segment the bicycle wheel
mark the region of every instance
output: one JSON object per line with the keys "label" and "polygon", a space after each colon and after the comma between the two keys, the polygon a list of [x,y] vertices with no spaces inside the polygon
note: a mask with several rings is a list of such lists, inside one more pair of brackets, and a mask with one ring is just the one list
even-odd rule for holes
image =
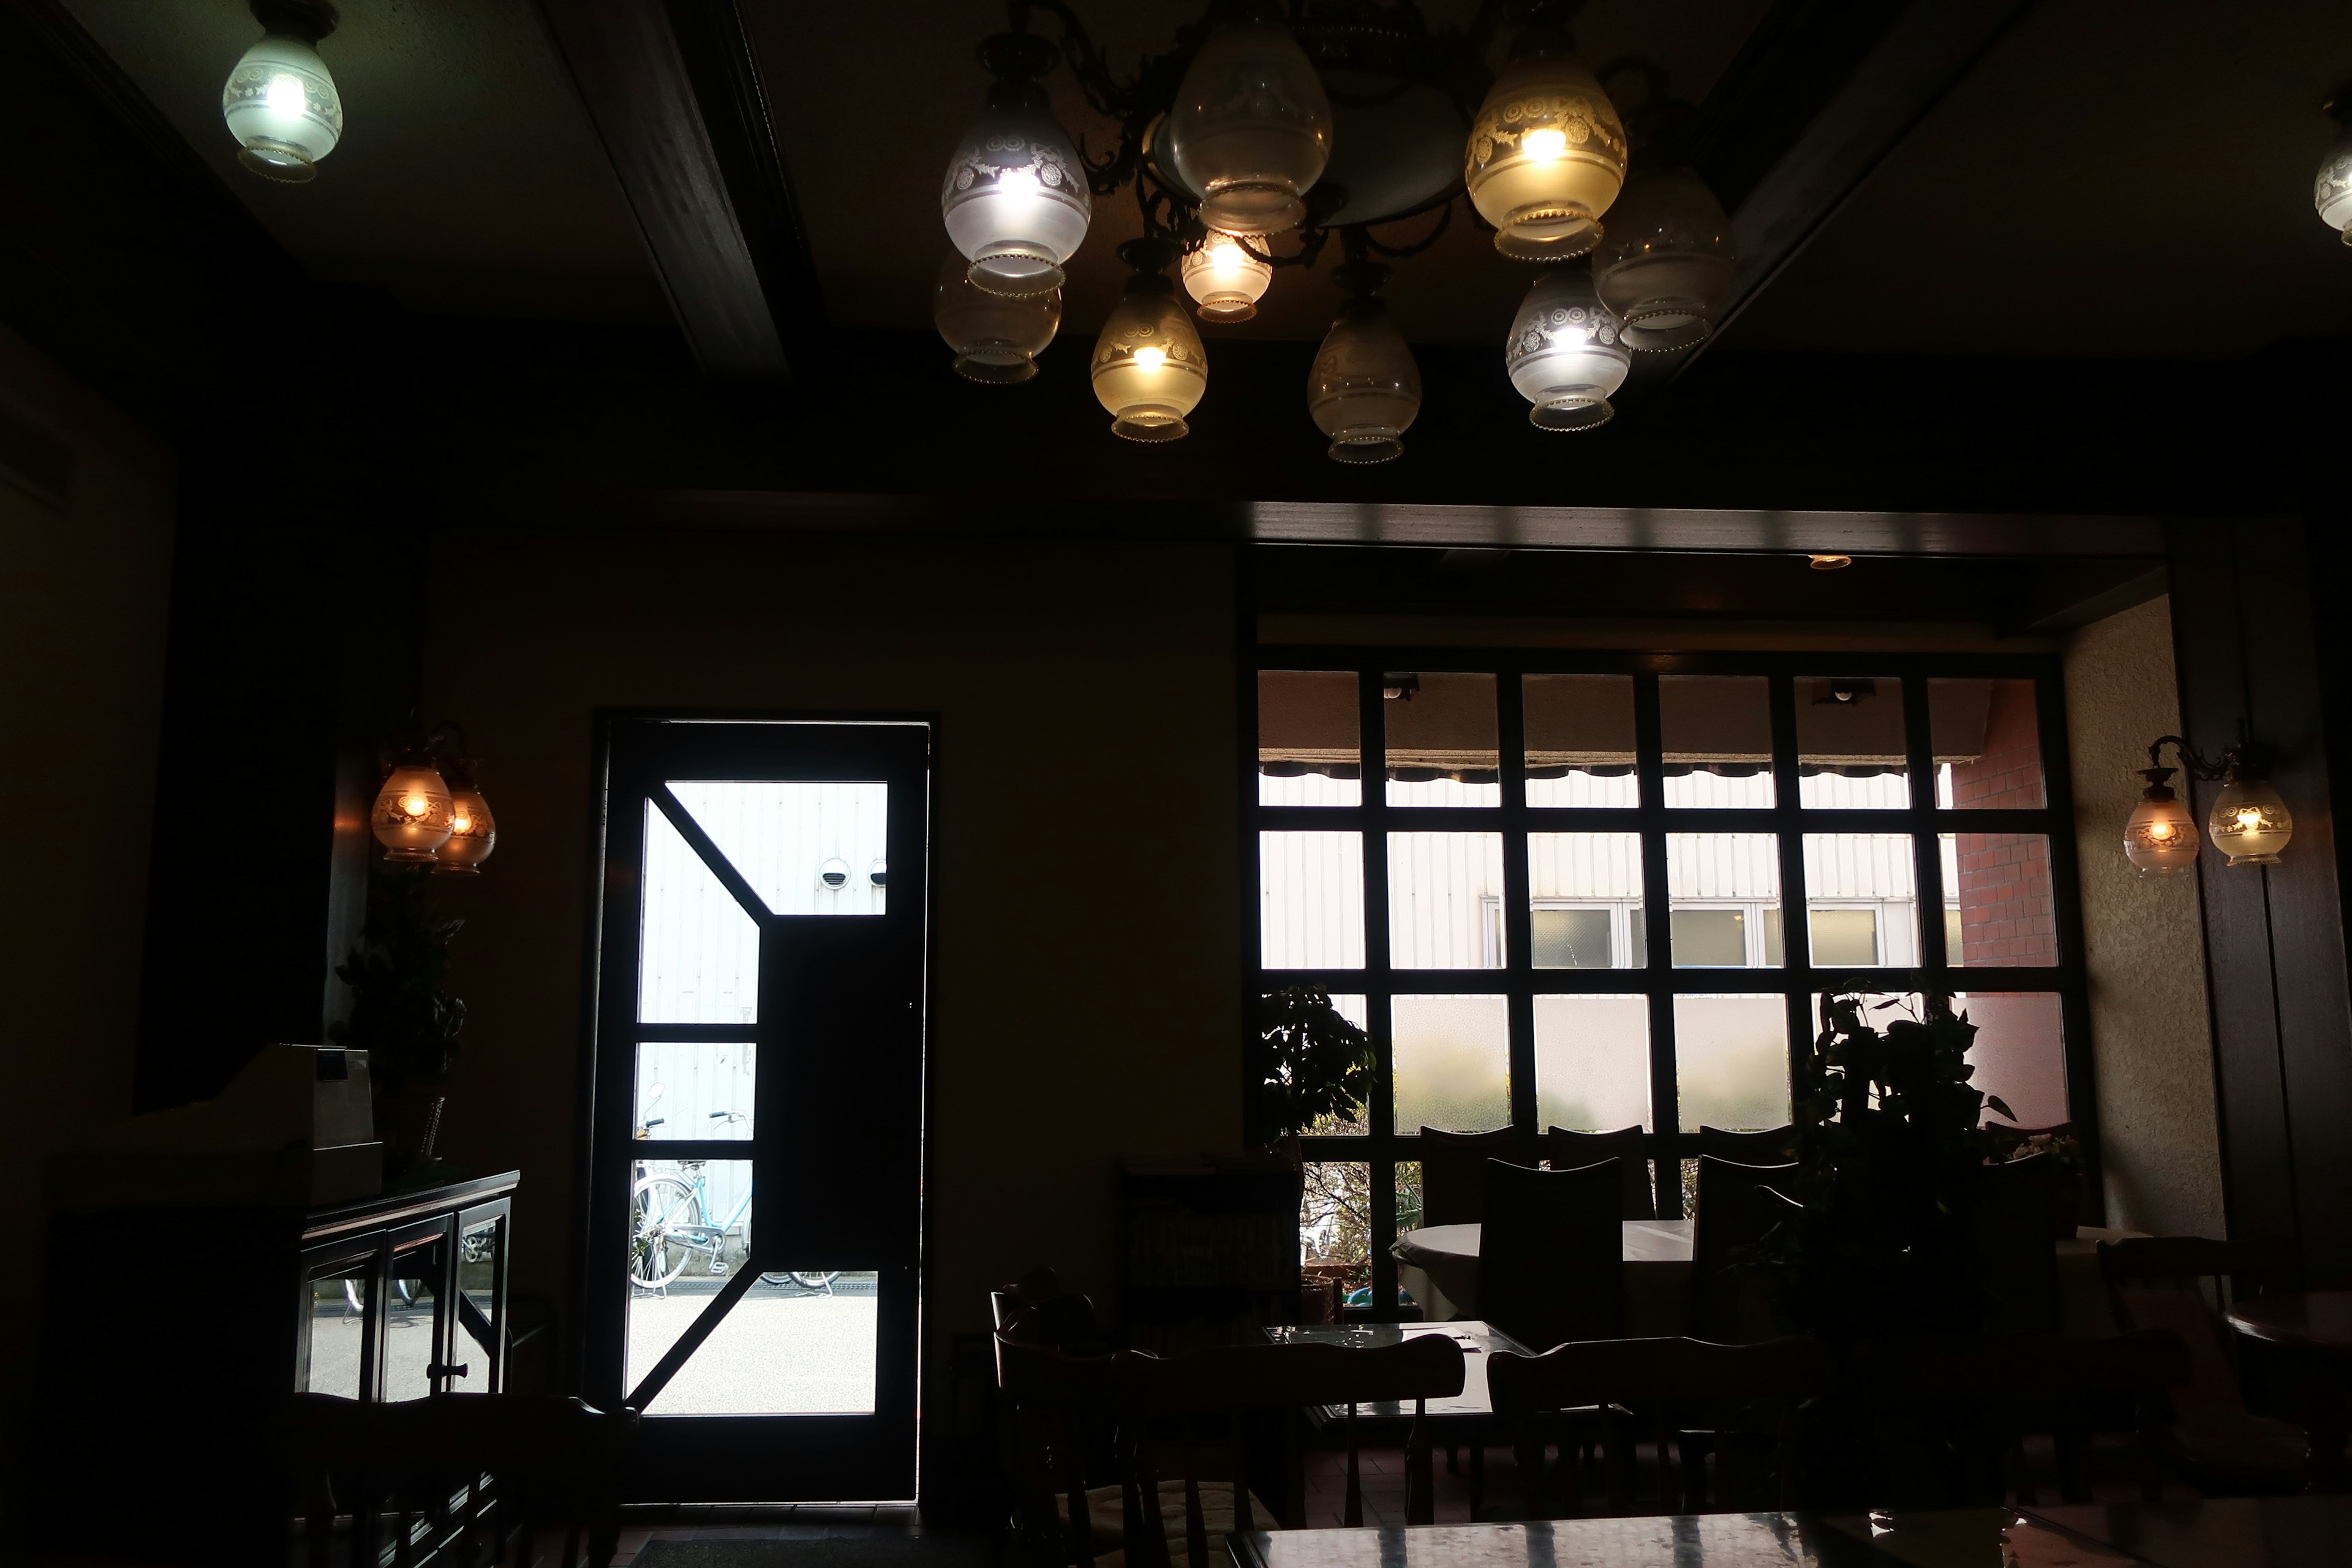
{"label": "bicycle wheel", "polygon": [[657,1175],[640,1179],[633,1189],[629,1272],[634,1284],[646,1289],[661,1289],[683,1273],[688,1258],[689,1242],[678,1234],[679,1227],[702,1226],[700,1201],[691,1187],[676,1176]]}
{"label": "bicycle wheel", "polygon": [[809,1289],[825,1289],[829,1294],[832,1282],[838,1279],[841,1271],[807,1272],[793,1271],[789,1277],[796,1283]]}

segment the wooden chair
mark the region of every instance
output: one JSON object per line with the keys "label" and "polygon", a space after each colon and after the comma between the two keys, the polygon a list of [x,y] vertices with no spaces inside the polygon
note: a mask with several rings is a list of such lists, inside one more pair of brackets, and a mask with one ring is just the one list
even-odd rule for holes
{"label": "wooden chair", "polygon": [[1487,1162],[1499,1159],[1523,1164],[1534,1163],[1528,1138],[1515,1129],[1473,1133],[1450,1132],[1422,1126],[1415,1154],[1422,1166],[1423,1226],[1481,1223],[1484,1212],[1484,1190]]}
{"label": "wooden chair", "polygon": [[1088,1295],[1066,1290],[1052,1269],[1040,1268],[1013,1284],[997,1288],[990,1292],[993,1328],[1021,1340],[1045,1344],[1075,1354],[1108,1353],[1110,1347],[1102,1328],[1098,1311]]}
{"label": "wooden chair", "polygon": [[1758,1198],[1759,1191],[1793,1179],[1799,1168],[1794,1164],[1748,1165],[1702,1154],[1698,1163],[1697,1214],[1694,1226],[1688,1324],[1693,1337],[1719,1343],[1770,1338],[1770,1295],[1760,1269],[1761,1245],[1767,1233],[1785,1217],[1787,1205],[1771,1205]]}
{"label": "wooden chair", "polygon": [[1734,1131],[1703,1125],[1698,1135],[1698,1154],[1731,1162],[1753,1164],[1775,1164],[1791,1162],[1797,1155],[1798,1130],[1793,1123],[1778,1128],[1754,1131]]}
{"label": "wooden chair", "polygon": [[284,1451],[300,1489],[311,1568],[328,1568],[339,1507],[352,1519],[352,1561],[375,1562],[387,1543],[392,1563],[405,1568],[425,1547],[457,1540],[466,1562],[486,1538],[494,1564],[511,1542],[520,1568],[534,1563],[533,1537],[538,1531],[562,1525],[566,1531],[560,1568],[574,1568],[584,1537],[590,1568],[611,1564],[619,1546],[620,1466],[637,1423],[635,1412],[601,1413],[575,1398],[502,1394],[445,1394],[416,1401],[373,1405],[306,1393],[294,1395],[281,1429]]}
{"label": "wooden chair", "polygon": [[1479,1267],[1479,1315],[1521,1343],[1539,1352],[1570,1341],[1615,1338],[1624,1333],[1623,1240],[1620,1215],[1623,1188],[1620,1160],[1609,1159],[1574,1170],[1540,1171],[1496,1161],[1488,1162]]}
{"label": "wooden chair", "polygon": [[[1703,1490],[1719,1507],[1790,1508],[1802,1502],[1798,1476],[1797,1408],[1825,1387],[1829,1363],[1818,1342],[1783,1338],[1748,1345],[1723,1345],[1679,1337],[1569,1342],[1534,1358],[1498,1352],[1488,1359],[1489,1394],[1496,1415],[1513,1433],[1525,1517],[1538,1520],[1587,1511],[1580,1442],[1560,1440],[1559,1489],[1548,1486],[1548,1451],[1559,1415],[1597,1405],[1614,1413],[1603,1447],[1606,1509],[1612,1512],[1692,1512],[1702,1494],[1689,1466],[1675,1463],[1683,1434],[1698,1427],[1717,1434],[1717,1484]],[[1638,1507],[1633,1433],[1646,1432],[1656,1445],[1655,1504]]]}
{"label": "wooden chair", "polygon": [[1615,1159],[1622,1162],[1622,1219],[1630,1221],[1654,1220],[1657,1213],[1651,1163],[1645,1152],[1646,1134],[1639,1125],[1608,1132],[1580,1132],[1552,1126],[1547,1133],[1548,1164],[1556,1171],[1581,1168],[1603,1160]]}

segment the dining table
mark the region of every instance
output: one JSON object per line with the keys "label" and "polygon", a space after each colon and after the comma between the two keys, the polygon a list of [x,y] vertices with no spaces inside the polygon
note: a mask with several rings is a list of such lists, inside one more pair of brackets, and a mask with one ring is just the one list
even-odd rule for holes
{"label": "dining table", "polygon": [[2308,1436],[2313,1486],[2338,1490],[2348,1479],[2345,1455],[2348,1436],[2352,1436],[2352,1290],[2274,1292],[2232,1302],[2226,1320],[2237,1333],[2272,1347],[2272,1353],[2284,1361],[2293,1384],[2300,1391],[2299,1420]]}

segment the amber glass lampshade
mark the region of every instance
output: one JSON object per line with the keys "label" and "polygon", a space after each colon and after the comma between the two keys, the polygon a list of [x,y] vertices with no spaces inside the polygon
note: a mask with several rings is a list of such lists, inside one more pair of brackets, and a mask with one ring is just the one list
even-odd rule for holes
{"label": "amber glass lampshade", "polygon": [[[1177,302],[1173,282],[1158,270],[1139,269],[1129,281],[1124,295],[1113,308],[1098,337],[1091,363],[1090,380],[1099,403],[1113,415],[1113,433],[1140,442],[1171,441],[1190,433],[1186,417],[1201,401],[1206,387],[1206,354],[1188,312]],[[1120,252],[1133,265],[1151,259],[1141,248],[1156,242],[1133,241]]]}
{"label": "amber glass lampshade", "polygon": [[2176,875],[2192,869],[2201,842],[2193,816],[2168,783],[2175,769],[2152,768],[2141,771],[2149,783],[2126,825],[2123,844],[2127,859],[2145,876]]}
{"label": "amber glass lampshade", "polygon": [[447,775],[452,803],[451,836],[436,854],[436,874],[477,876],[479,865],[490,856],[496,841],[496,823],[490,809],[473,777],[470,760],[453,764]]}
{"label": "amber glass lampshade", "polygon": [[437,769],[419,754],[411,753],[401,760],[387,775],[372,809],[371,826],[375,837],[385,847],[387,862],[429,865],[451,837],[455,819],[450,789]]}
{"label": "amber glass lampshade", "polygon": [[1476,212],[1494,228],[1496,251],[1519,261],[1551,262],[1583,255],[1601,238],[1601,218],[1615,200],[1625,178],[1628,147],[1623,127],[1607,94],[1576,54],[1571,37],[1557,26],[1531,26],[1522,34],[1474,121],[1465,153],[1465,184]]}

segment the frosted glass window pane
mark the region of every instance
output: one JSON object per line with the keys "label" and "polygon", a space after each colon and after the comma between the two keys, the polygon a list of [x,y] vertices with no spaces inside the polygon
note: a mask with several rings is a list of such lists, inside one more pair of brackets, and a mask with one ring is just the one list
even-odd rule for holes
{"label": "frosted glass window pane", "polygon": [[1814,909],[1809,913],[1812,964],[1817,967],[1875,966],[1880,963],[1878,910],[1867,909]]}
{"label": "frosted glass window pane", "polygon": [[2044,1127],[2071,1120],[2066,1085],[2062,1001],[2058,994],[2042,993],[2000,994],[1967,993],[1955,996],[1955,1004],[1979,1029],[1969,1056],[1972,1086],[2004,1100],[2020,1126]]}
{"label": "frosted glass window pane", "polygon": [[2025,833],[1973,833],[1941,836],[1948,907],[1958,913],[1959,943],[1948,945],[1947,962],[1956,966],[2054,966],[2058,959],[2050,840],[2048,835]]}
{"label": "frosted glass window pane", "polygon": [[1269,969],[1362,968],[1365,951],[1362,875],[1362,834],[1352,831],[1261,832],[1261,963]]}
{"label": "frosted glass window pane", "polygon": [[1774,1129],[1790,1122],[1786,1004],[1780,995],[1689,995],[1675,997],[1680,1125],[1685,1131],[1709,1126],[1738,1131]]}
{"label": "frosted glass window pane", "polygon": [[1806,835],[1802,842],[1812,950],[1810,960],[1815,967],[1909,966],[1918,963],[1914,839],[1900,834]]}
{"label": "frosted glass window pane", "polygon": [[1808,807],[1843,809],[1905,809],[1909,803],[1902,681],[1891,677],[1800,677],[1794,681],[1795,721],[1800,768],[1800,805]]}
{"label": "frosted glass window pane", "polygon": [[1761,808],[1775,804],[1768,680],[1762,677],[1700,677],[1664,676],[1660,678],[1661,720],[1664,770],[1662,795],[1665,806],[1690,808]]}
{"label": "frosted glass window pane", "polygon": [[1353,672],[1261,671],[1258,676],[1258,797],[1260,804],[1281,805],[1355,805],[1361,803],[1359,679]]}
{"label": "frosted glass window pane", "polygon": [[2036,809],[2048,805],[2040,740],[2034,681],[2027,679],[1937,679],[1928,681],[1931,745],[1937,766],[1938,805],[1949,809],[2008,808]]}
{"label": "frosted glass window pane", "polygon": [[1574,1131],[1612,1131],[1637,1124],[1652,1130],[1647,998],[1636,995],[1538,995],[1533,999],[1538,1129],[1557,1126]]}
{"label": "frosted glass window pane", "polygon": [[1532,806],[1612,808],[1635,806],[1639,802],[1639,781],[1636,773],[1633,684],[1631,676],[1536,674],[1522,678],[1527,804]]}
{"label": "frosted glass window pane", "polygon": [[759,937],[757,924],[656,807],[648,802],[646,806],[645,855],[640,955],[638,1018],[647,1023],[750,1023],[757,1020]]}
{"label": "frosted glass window pane", "polygon": [[1642,845],[1637,834],[1532,834],[1528,835],[1533,948],[1531,962],[1535,968],[1590,968],[1636,967],[1643,962]]}
{"label": "frosted glass window pane", "polygon": [[635,1124],[640,1136],[658,1140],[749,1140],[752,1135],[756,1078],[756,1046],[751,1043],[686,1043],[647,1042],[636,1046]]}
{"label": "frosted glass window pane", "polygon": [[1488,1131],[1509,1125],[1507,1005],[1502,995],[1398,995],[1391,998],[1396,1129],[1408,1134],[1423,1124],[1444,1131]]}
{"label": "frosted glass window pane", "polygon": [[1670,834],[1666,837],[1674,964],[1677,967],[1778,967],[1782,963],[1778,836],[1769,834],[1703,833]]}
{"label": "frosted glass window pane", "polygon": [[1391,965],[1399,969],[1471,969],[1504,967],[1502,835],[1491,833],[1395,833],[1388,836]]}
{"label": "frosted glass window pane", "polygon": [[1495,677],[1490,674],[1421,674],[1408,678],[1414,685],[1410,694],[1383,701],[1386,722],[1386,802],[1400,806],[1492,806],[1500,805],[1498,727]]}
{"label": "frosted glass window pane", "polygon": [[736,782],[670,781],[668,788],[773,913],[781,915],[882,915],[887,909],[887,786],[882,782],[783,781]]}

